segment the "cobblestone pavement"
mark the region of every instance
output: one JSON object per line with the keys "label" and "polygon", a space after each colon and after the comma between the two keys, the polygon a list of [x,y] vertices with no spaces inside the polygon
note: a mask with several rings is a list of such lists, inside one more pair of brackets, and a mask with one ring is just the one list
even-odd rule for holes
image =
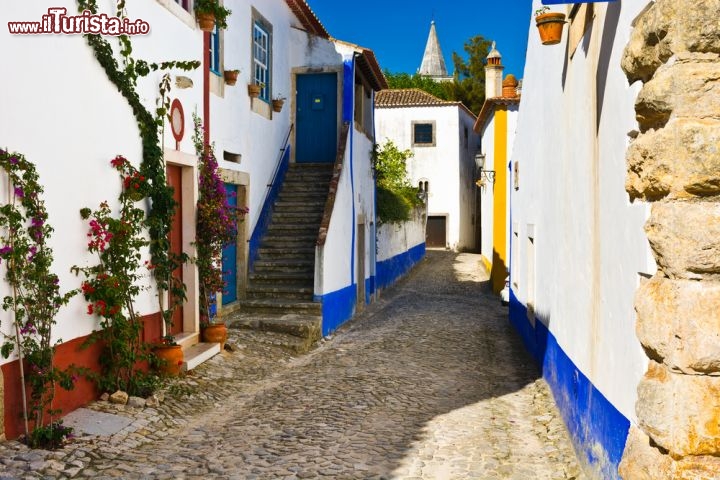
{"label": "cobblestone pavement", "polygon": [[430,251],[421,265],[397,287],[385,292],[375,304],[308,355],[294,357],[273,345],[272,337],[248,331],[231,331],[231,336],[239,351],[220,354],[184,378],[172,382],[162,391],[160,407],[139,409],[98,402],[89,407],[130,417],[134,423],[111,437],[78,438],[59,452],[30,451],[17,442],[0,443],[0,478],[255,479],[329,478],[334,479],[583,479],[548,389],[507,321],[507,309],[482,288],[477,255]]}

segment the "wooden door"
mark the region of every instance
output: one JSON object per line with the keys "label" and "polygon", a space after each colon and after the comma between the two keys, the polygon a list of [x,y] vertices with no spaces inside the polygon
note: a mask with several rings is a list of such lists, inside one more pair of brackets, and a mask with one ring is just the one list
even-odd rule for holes
{"label": "wooden door", "polygon": [[[225,286],[222,293],[222,305],[226,305],[233,302],[237,301],[237,297],[238,283],[237,279],[238,275],[238,262],[237,253],[238,255],[237,240],[225,246],[222,251],[222,273]],[[238,203],[237,193],[238,189],[237,185],[226,183],[225,185],[226,197],[228,205],[232,207],[237,207]],[[237,216],[234,220],[237,229]]]}
{"label": "wooden door", "polygon": [[446,248],[446,216],[430,216],[427,221],[426,242],[426,247],[433,247]]}
{"label": "wooden door", "polygon": [[296,76],[296,163],[334,163],[338,147],[337,142],[337,73],[323,73],[321,74],[304,74]]}
{"label": "wooden door", "polygon": [[[181,254],[183,242],[182,233],[182,167],[174,165],[167,165],[167,184],[173,188],[173,198],[176,203],[176,208],[171,227],[169,239],[170,243],[170,251],[175,254]],[[169,334],[176,335],[183,331],[183,307],[180,306],[173,312],[172,325],[169,329]],[[183,281],[182,265],[172,273],[177,278]]]}

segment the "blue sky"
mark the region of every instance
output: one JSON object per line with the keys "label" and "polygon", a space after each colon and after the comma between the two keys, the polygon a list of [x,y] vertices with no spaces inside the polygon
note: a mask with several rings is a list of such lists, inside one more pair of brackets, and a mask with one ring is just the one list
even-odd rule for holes
{"label": "blue sky", "polygon": [[531,0],[365,0],[358,2],[350,2],[335,0],[306,0],[309,5],[332,36],[373,50],[382,68],[395,72],[415,73],[420,65],[430,27],[430,23],[434,16],[441,46],[449,73],[452,73],[452,51],[465,56],[463,46],[466,40],[477,34],[496,41],[505,66],[505,74],[511,73],[522,78],[531,13]]}

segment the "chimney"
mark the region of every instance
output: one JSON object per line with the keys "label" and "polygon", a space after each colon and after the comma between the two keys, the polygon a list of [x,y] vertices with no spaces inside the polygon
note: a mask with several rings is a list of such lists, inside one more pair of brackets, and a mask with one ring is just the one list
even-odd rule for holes
{"label": "chimney", "polygon": [[518,97],[518,82],[515,76],[511,74],[509,74],[502,83],[502,98],[514,98]]}
{"label": "chimney", "polygon": [[494,98],[502,96],[502,80],[504,67],[501,61],[501,56],[499,52],[496,48],[496,43],[493,41],[491,50],[488,55],[487,60],[487,64],[485,68],[486,78],[485,76],[486,88],[485,98]]}

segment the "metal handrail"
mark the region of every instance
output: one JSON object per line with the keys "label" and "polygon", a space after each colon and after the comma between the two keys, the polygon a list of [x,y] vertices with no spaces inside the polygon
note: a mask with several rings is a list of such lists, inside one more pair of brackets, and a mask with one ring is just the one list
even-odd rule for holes
{"label": "metal handrail", "polygon": [[282,160],[283,156],[284,156],[286,151],[289,146],[289,141],[292,131],[294,127],[294,123],[291,123],[287,134],[283,143],[283,145],[280,151],[278,159],[276,163],[275,169],[273,173],[271,183],[267,184],[267,188],[265,196],[263,200],[263,205],[266,200],[269,193],[270,188],[275,184]]}

